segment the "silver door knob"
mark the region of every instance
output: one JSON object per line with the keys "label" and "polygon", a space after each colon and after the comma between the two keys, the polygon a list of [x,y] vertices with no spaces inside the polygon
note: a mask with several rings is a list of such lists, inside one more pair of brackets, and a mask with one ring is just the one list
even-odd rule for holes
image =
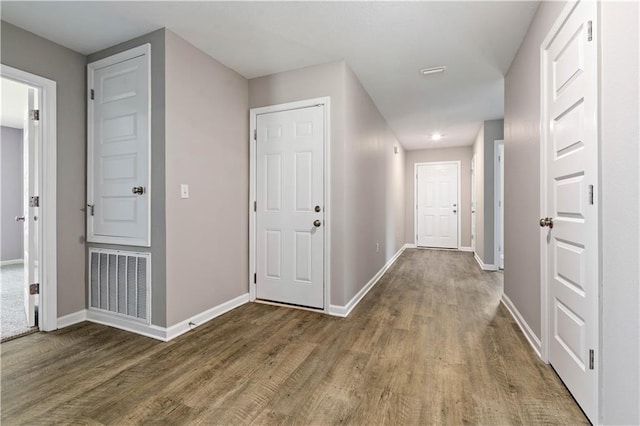
{"label": "silver door knob", "polygon": [[133,194],[142,195],[144,192],[144,187],[140,186],[136,187],[134,187],[132,188],[132,192]]}
{"label": "silver door knob", "polygon": [[540,227],[549,227],[551,230],[553,227],[553,219],[549,217],[545,217],[547,218],[541,218],[539,222]]}
{"label": "silver door knob", "polygon": [[25,216],[15,216],[15,221],[20,222],[24,222],[25,220]]}
{"label": "silver door knob", "polygon": [[313,225],[316,227],[320,227],[321,225],[321,221],[317,219],[313,222]]}

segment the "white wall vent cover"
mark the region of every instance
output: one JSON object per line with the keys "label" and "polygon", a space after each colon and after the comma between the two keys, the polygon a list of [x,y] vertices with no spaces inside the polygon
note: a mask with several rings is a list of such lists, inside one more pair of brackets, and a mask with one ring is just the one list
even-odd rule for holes
{"label": "white wall vent cover", "polygon": [[143,253],[89,248],[89,302],[90,310],[98,310],[150,324],[150,253]]}

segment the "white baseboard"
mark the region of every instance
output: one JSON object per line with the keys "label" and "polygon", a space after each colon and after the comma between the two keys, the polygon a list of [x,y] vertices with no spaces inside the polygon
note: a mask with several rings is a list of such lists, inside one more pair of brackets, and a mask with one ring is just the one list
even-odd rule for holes
{"label": "white baseboard", "polygon": [[473,252],[473,248],[471,247],[459,247],[458,250],[464,252]]}
{"label": "white baseboard", "polygon": [[417,248],[417,245],[416,244],[406,243],[403,247],[403,249],[412,248]]}
{"label": "white baseboard", "polygon": [[58,329],[67,327],[87,320],[87,309],[82,309],[82,310],[57,318],[57,327]]}
{"label": "white baseboard", "polygon": [[0,261],[0,266],[5,266],[10,265],[23,263],[24,260],[22,259],[12,259],[8,260]]}
{"label": "white baseboard", "polygon": [[349,314],[362,299],[375,285],[384,274],[393,264],[403,252],[407,248],[408,244],[404,244],[398,251],[374,276],[345,306],[339,305],[330,305],[328,314],[341,317],[347,317]]}
{"label": "white baseboard", "polygon": [[541,340],[538,338],[524,319],[513,303],[504,292],[501,299],[502,304],[505,306],[520,328],[528,341],[538,356],[542,359],[541,350]]}
{"label": "white baseboard", "polygon": [[[121,316],[98,310],[84,309],[57,319],[57,328],[63,328],[84,321],[88,321],[109,326],[167,342],[237,307],[249,302],[249,294],[247,293],[223,303],[167,328],[154,325],[146,324]],[[190,323],[196,324],[192,327]]]}
{"label": "white baseboard", "polygon": [[[250,297],[249,293],[246,293],[229,301],[225,302],[199,314],[171,326],[166,329],[166,340],[169,341],[217,317],[250,301]],[[195,324],[193,327],[190,323]]]}
{"label": "white baseboard", "polygon": [[88,309],[87,312],[87,321],[109,326],[159,340],[163,341],[167,341],[166,334],[166,328],[150,324],[146,324],[107,312]]}
{"label": "white baseboard", "polygon": [[487,271],[496,271],[499,269],[494,265],[490,264],[486,264],[482,262],[482,261],[477,254],[478,253],[474,253],[474,257],[481,269]]}

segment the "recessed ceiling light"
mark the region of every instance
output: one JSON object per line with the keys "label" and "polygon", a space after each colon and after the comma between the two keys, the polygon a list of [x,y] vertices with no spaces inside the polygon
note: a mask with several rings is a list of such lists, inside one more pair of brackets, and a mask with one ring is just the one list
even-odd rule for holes
{"label": "recessed ceiling light", "polygon": [[438,132],[434,133],[433,133],[431,137],[432,140],[435,141],[441,140],[443,135],[440,133],[436,133]]}
{"label": "recessed ceiling light", "polygon": [[423,75],[427,75],[439,73],[443,73],[446,69],[446,66],[438,66],[440,67],[436,67],[421,69],[420,72]]}

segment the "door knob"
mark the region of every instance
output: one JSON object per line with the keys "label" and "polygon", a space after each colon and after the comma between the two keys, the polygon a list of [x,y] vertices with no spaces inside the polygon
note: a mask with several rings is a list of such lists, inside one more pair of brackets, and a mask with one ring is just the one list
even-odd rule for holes
{"label": "door knob", "polygon": [[25,216],[15,216],[15,221],[20,222],[24,222],[25,220]]}
{"label": "door knob", "polygon": [[553,227],[553,219],[549,217],[545,217],[547,218],[541,218],[539,223],[540,227],[549,227],[551,230]]}
{"label": "door knob", "polygon": [[144,187],[140,186],[136,187],[134,187],[132,188],[132,192],[133,194],[142,195],[144,192]]}
{"label": "door knob", "polygon": [[453,213],[456,214],[457,212],[457,210],[453,210]]}
{"label": "door knob", "polygon": [[313,225],[316,227],[320,227],[321,225],[321,221],[317,219],[313,222]]}

